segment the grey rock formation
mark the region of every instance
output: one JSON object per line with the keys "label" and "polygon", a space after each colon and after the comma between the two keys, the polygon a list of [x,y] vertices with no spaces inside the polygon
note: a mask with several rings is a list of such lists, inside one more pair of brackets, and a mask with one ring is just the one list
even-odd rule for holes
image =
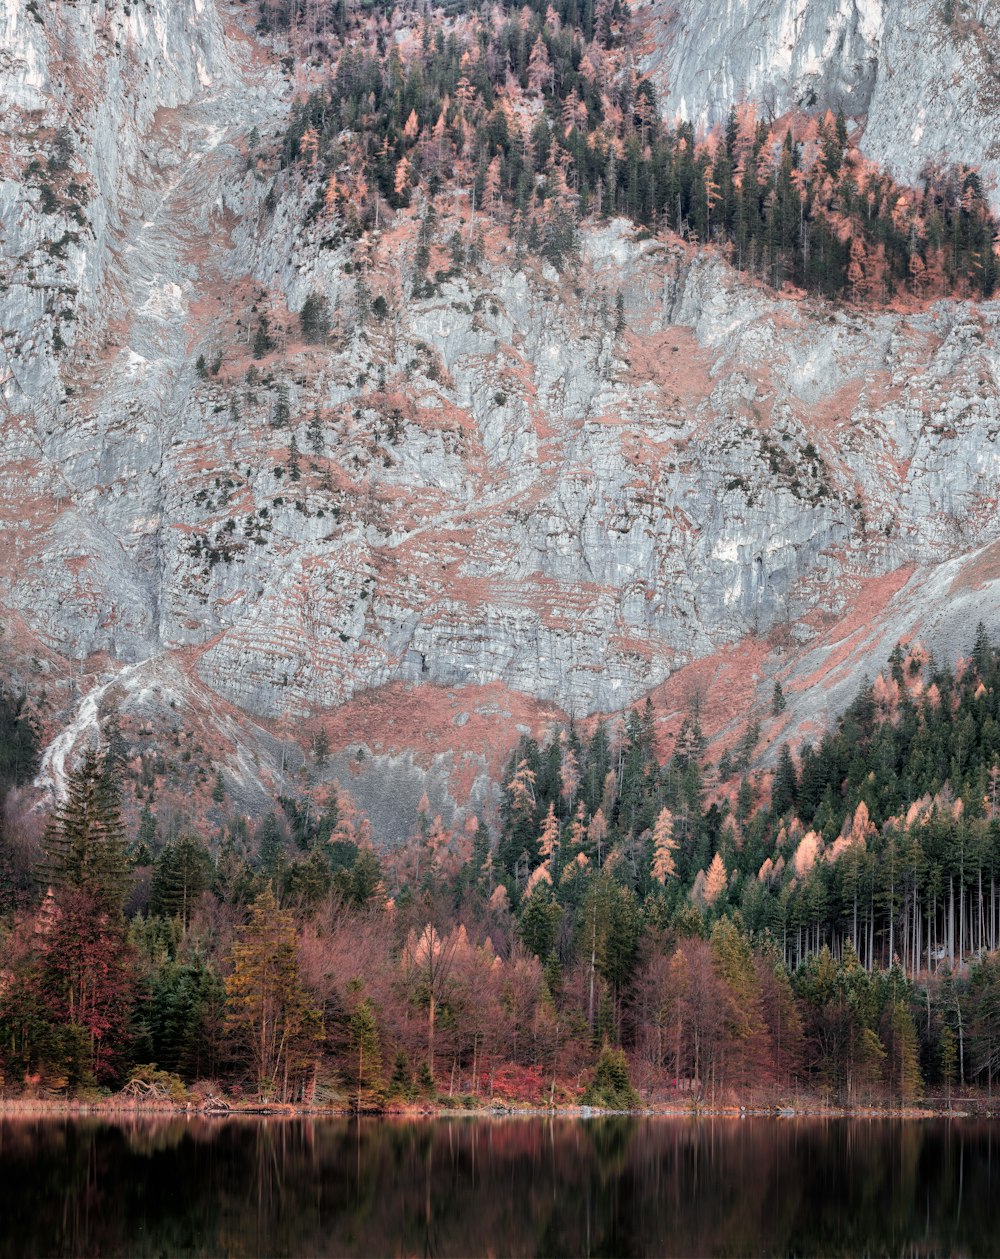
{"label": "grey rock formation", "polygon": [[724,121],[732,104],[753,102],[762,116],[780,114],[797,107],[840,109],[863,125],[862,150],[905,182],[915,182],[926,162],[962,162],[981,167],[997,205],[1000,194],[1000,9],[988,0],[760,0],[655,0],[645,11],[652,44],[645,63],[659,84],[664,114],[707,126]]}
{"label": "grey rock formation", "polygon": [[[412,231],[398,223],[373,244],[365,282],[386,301],[382,317],[366,312],[348,240],[305,213],[320,191],[302,174],[258,170],[247,138],[254,127],[274,135],[287,115],[291,89],[220,0],[155,0],[125,9],[105,3],[55,6],[37,23],[26,0],[5,0],[0,13],[0,90],[11,104],[2,139],[0,242],[2,257],[0,603],[48,651],[108,668],[170,669],[174,696],[198,683],[257,718],[302,717],[391,682],[504,685],[579,714],[623,708],[691,659],[779,626],[804,643],[847,608],[858,580],[914,565],[926,591],[936,565],[954,563],[1000,536],[998,307],[943,302],[918,315],[865,314],[778,298],[733,274],[720,259],[639,235],[622,223],[586,231],[575,283],[520,258],[498,232],[488,236],[487,264],[411,300]],[[676,106],[711,117],[743,93],[851,93],[868,109],[868,136],[900,170],[951,135],[951,102],[931,96],[917,145],[894,134],[920,72],[888,73],[892,57],[913,57],[919,4],[897,24],[893,3],[700,4],[687,0],[659,64]],[[316,290],[337,314],[329,347],[296,343],[294,315]],[[290,344],[252,364],[245,339],[268,306]],[[959,54],[930,18],[926,63],[936,83]],[[63,170],[47,163],[63,126],[72,145]],[[954,156],[986,132],[960,124]],[[613,301],[623,292],[628,330],[616,336]],[[63,741],[46,762],[55,780],[71,747]],[[81,736],[94,714],[80,708],[71,730]]]}

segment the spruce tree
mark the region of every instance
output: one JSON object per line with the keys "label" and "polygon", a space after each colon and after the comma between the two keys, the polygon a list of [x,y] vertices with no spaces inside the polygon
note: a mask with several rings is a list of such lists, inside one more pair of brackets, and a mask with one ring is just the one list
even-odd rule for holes
{"label": "spruce tree", "polygon": [[781,747],[778,766],[775,775],[772,790],[772,810],[776,816],[782,815],[795,807],[798,789],[797,775],[788,744],[784,743]]}
{"label": "spruce tree", "polygon": [[354,1059],[356,1088],[355,1107],[358,1113],[365,1109],[366,1097],[369,1105],[381,1105],[383,1084],[381,1047],[375,1010],[370,1000],[366,997],[361,1000],[351,1016],[349,1023],[349,1044]]}
{"label": "spruce tree", "polygon": [[117,784],[109,764],[91,749],[85,755],[80,767],[69,775],[65,799],[55,808],[44,838],[45,860],[41,871],[47,883],[57,890],[68,889],[87,892],[109,913],[120,914],[124,905],[128,878],[125,829],[121,816]]}

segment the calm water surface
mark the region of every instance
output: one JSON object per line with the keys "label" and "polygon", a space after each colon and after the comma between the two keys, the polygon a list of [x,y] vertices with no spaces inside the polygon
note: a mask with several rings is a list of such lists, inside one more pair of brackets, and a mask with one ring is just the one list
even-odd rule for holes
{"label": "calm water surface", "polygon": [[707,1120],[617,1119],[591,1120],[282,1121],[191,1119],[127,1121],[0,1121],[0,1253],[12,1255],[685,1255],[997,1255],[1000,1251],[1000,1130],[988,1121]]}

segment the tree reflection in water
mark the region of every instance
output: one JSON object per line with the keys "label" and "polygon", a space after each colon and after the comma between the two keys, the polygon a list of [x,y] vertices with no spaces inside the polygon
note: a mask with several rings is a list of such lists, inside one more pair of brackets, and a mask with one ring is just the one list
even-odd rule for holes
{"label": "tree reflection in water", "polygon": [[462,1255],[688,1255],[916,1253],[995,1254],[1000,1228],[1000,1178],[993,1165],[993,1128],[989,1121],[556,1119],[328,1120],[189,1119],[119,1121],[0,1121],[0,1254]]}

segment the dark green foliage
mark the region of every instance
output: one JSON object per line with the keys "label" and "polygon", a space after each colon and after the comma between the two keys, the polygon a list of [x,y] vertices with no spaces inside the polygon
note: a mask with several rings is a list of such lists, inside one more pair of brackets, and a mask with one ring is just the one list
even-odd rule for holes
{"label": "dark green foliage", "polygon": [[45,835],[46,859],[44,869],[45,880],[54,888],[85,891],[112,913],[120,913],[125,900],[128,878],[125,829],[120,812],[117,784],[109,777],[102,759],[93,751],[87,751],[79,768],[67,777],[66,797],[55,809]]}
{"label": "dark green foliage", "polygon": [[383,1091],[381,1047],[376,1012],[370,1000],[366,997],[360,1000],[350,1017],[348,1028],[349,1034],[349,1051],[353,1077],[351,1081],[354,1106],[357,1111],[378,1107],[381,1103]]}
{"label": "dark green foliage", "polygon": [[70,130],[64,125],[57,128],[48,162],[48,169],[53,172],[61,172],[67,170],[71,163],[75,148]]}
{"label": "dark green foliage", "polygon": [[306,342],[315,343],[325,342],[329,335],[331,324],[329,304],[324,295],[312,290],[306,298],[300,313],[300,325],[303,338]]}
{"label": "dark green foliage", "polygon": [[329,863],[320,851],[314,850],[307,856],[294,861],[285,868],[283,874],[283,901],[305,913],[314,909],[326,899],[333,885],[333,878]]}
{"label": "dark green foliage", "polygon": [[269,321],[266,314],[261,314],[258,319],[258,323],[254,335],[252,351],[254,359],[261,359],[271,352],[276,348],[276,343],[271,335]]}
{"label": "dark green foliage", "polygon": [[311,450],[317,456],[323,454],[325,442],[323,427],[318,408],[310,417],[307,427],[307,439]]}
{"label": "dark green foliage", "polygon": [[393,1065],[393,1071],[386,1090],[386,1097],[390,1099],[411,1100],[415,1094],[413,1075],[405,1051],[399,1050],[396,1055]]}
{"label": "dark green foliage", "polygon": [[153,974],[149,999],[149,1032],[153,1059],[162,1069],[177,1073],[190,1080],[214,1077],[220,1066],[225,989],[222,980],[200,955],[192,954],[185,959],[168,961],[157,967]]}
{"label": "dark green foliage", "polygon": [[151,908],[154,913],[166,916],[178,916],[185,927],[201,894],[212,885],[214,873],[214,866],[210,853],[201,841],[190,835],[184,835],[175,842],[165,845],[154,865],[151,895]]}
{"label": "dark green foliage", "polygon": [[357,909],[368,907],[379,901],[383,891],[381,867],[376,853],[370,848],[357,848],[352,845],[344,845],[350,864],[343,865],[335,871],[332,885],[348,905]]}
{"label": "dark green foliage", "polygon": [[540,885],[524,902],[522,907],[519,926],[521,938],[526,949],[541,959],[546,959],[552,951],[562,914],[561,908],[553,899],[548,885]]}
{"label": "dark green foliage", "polygon": [[269,812],[261,823],[258,840],[258,860],[260,868],[266,875],[273,877],[278,873],[284,860],[284,837],[276,815]]}
{"label": "dark green foliage", "polygon": [[622,1050],[614,1048],[605,1043],[599,1057],[593,1080],[583,1095],[582,1104],[612,1110],[633,1110],[640,1105],[641,1099],[631,1083],[627,1060]]}
{"label": "dark green foliage", "polygon": [[796,771],[788,744],[782,744],[777,768],[772,789],[772,811],[779,816],[795,808],[798,792],[798,783]]}
{"label": "dark green foliage", "polygon": [[288,386],[280,383],[277,388],[271,418],[272,428],[287,428],[291,417],[290,398]]}
{"label": "dark green foliage", "polygon": [[24,695],[17,695],[0,687],[0,796],[6,787],[21,785],[33,777],[38,767],[39,737],[37,727]]}
{"label": "dark green foliage", "polygon": [[288,449],[288,466],[289,480],[294,483],[300,481],[301,477],[301,453],[299,450],[294,434],[291,438]]}

